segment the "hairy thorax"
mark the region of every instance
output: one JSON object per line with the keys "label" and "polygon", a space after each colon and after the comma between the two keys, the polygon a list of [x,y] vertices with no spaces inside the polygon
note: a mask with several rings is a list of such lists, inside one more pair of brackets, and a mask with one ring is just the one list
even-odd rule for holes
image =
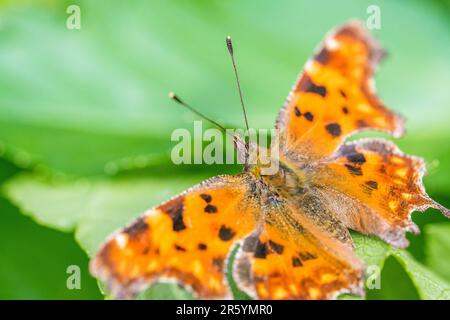
{"label": "hairy thorax", "polygon": [[269,175],[264,175],[258,174],[258,168],[252,168],[250,171],[254,176],[256,180],[254,190],[259,190],[258,196],[262,208],[265,208],[265,219],[270,221],[270,212],[276,212],[279,214],[286,214],[290,210],[285,210],[286,207],[294,208],[295,211],[308,219],[320,228],[332,235],[338,240],[345,243],[350,243],[351,239],[347,230],[342,224],[334,213],[321,201],[320,194],[320,186],[315,185],[312,178],[314,173],[314,168],[294,162],[285,161],[279,163],[279,169],[275,174]]}

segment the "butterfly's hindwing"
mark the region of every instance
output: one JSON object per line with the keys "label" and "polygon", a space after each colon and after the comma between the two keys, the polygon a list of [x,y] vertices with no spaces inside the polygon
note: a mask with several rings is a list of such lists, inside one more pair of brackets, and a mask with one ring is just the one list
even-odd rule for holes
{"label": "butterfly's hindwing", "polygon": [[345,292],[362,295],[362,288],[363,266],[353,252],[352,245],[341,243],[327,233],[313,226],[313,222],[306,217],[305,213],[288,206],[277,212],[272,212],[274,218],[270,223],[266,223],[264,227],[248,236],[243,242],[238,252],[234,268],[234,276],[240,288],[253,297],[261,299],[332,299]]}

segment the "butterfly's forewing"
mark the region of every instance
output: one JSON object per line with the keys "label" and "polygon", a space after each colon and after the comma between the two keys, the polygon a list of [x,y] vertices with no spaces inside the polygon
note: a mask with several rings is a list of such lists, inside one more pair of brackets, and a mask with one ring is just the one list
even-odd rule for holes
{"label": "butterfly's forewing", "polygon": [[280,134],[280,142],[283,150],[305,158],[321,158],[332,154],[348,135],[354,132],[365,129],[373,129],[385,131],[397,136],[401,135],[403,128],[403,123],[401,118],[383,106],[382,102],[375,95],[372,76],[375,69],[384,52],[359,22],[351,22],[328,35],[315,56],[308,62],[288,98],[286,103],[278,117],[276,125]]}
{"label": "butterfly's forewing", "polygon": [[363,266],[354,253],[351,244],[341,242],[314,226],[304,213],[295,207],[284,208],[279,212],[272,212],[270,223],[265,224],[261,230],[257,231],[245,239],[238,252],[234,267],[234,275],[240,288],[254,297],[262,299],[330,299],[335,298],[341,293],[345,292],[362,295]]}
{"label": "butterfly's forewing", "polygon": [[408,243],[405,237],[405,231],[419,232],[416,226],[411,220],[410,213],[415,210],[423,211],[430,207],[436,208],[442,211],[446,216],[450,216],[450,212],[435,202],[426,194],[422,182],[422,177],[425,172],[425,163],[421,158],[404,155],[393,143],[379,139],[362,139],[357,141],[342,145],[333,157],[319,166],[311,179],[324,202],[339,216],[346,226],[365,234],[373,234],[398,247],[405,247]]}
{"label": "butterfly's forewing", "polygon": [[253,205],[247,194],[247,182],[244,174],[237,176],[218,176],[151,210],[128,227],[117,233],[105,244],[91,264],[92,273],[105,282],[113,296],[121,298],[129,298],[154,282],[163,279],[171,279],[193,290],[196,296],[207,299],[226,298],[230,297],[230,292],[224,276],[226,260],[233,243],[254,230],[255,213]]}

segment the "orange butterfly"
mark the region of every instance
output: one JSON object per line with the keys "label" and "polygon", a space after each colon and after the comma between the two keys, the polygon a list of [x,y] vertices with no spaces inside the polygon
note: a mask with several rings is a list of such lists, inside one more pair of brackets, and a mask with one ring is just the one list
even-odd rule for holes
{"label": "orange butterfly", "polygon": [[225,275],[227,260],[233,247],[240,244],[233,266],[233,276],[239,288],[255,298],[266,299],[331,299],[342,293],[363,294],[364,265],[355,254],[349,228],[367,235],[375,235],[394,246],[403,248],[409,245],[404,233],[419,231],[410,216],[413,210],[423,211],[430,207],[436,208],[449,218],[450,211],[428,197],[421,182],[425,170],[424,161],[420,158],[404,155],[393,143],[380,139],[366,139],[345,143],[345,137],[362,130],[381,130],[399,137],[403,131],[403,120],[385,107],[375,94],[372,77],[374,69],[385,53],[359,22],[350,22],[328,35],[323,45],[306,65],[277,119],[276,127],[280,144],[279,171],[273,175],[262,175],[260,165],[247,165],[240,175],[214,177],[150,210],[135,222],[111,237],[101,249],[91,264],[92,273],[105,282],[113,295],[119,298],[129,298],[156,281],[171,279],[191,289],[197,297],[206,299],[231,298]]}

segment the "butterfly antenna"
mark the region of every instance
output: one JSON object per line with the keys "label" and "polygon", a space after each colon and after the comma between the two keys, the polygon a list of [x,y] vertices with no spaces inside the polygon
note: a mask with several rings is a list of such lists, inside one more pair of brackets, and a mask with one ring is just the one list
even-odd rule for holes
{"label": "butterfly antenna", "polygon": [[168,95],[170,99],[174,100],[175,101],[179,104],[185,107],[195,114],[211,123],[220,129],[224,132],[226,132],[226,129],[221,125],[215,121],[203,114],[198,111],[186,103],[178,97],[175,93],[171,92]]}
{"label": "butterfly antenna", "polygon": [[211,123],[220,129],[225,133],[230,135],[235,143],[239,143],[245,147],[245,145],[242,140],[226,130],[227,129],[215,121],[201,113],[186,103],[178,97],[175,93],[171,92],[169,92],[168,97],[184,107],[188,109],[195,114]]}
{"label": "butterfly antenna", "polygon": [[232,43],[231,38],[232,37],[228,36],[226,38],[226,43],[231,59],[235,75],[238,90],[241,104],[243,112],[247,131],[249,130],[249,128],[247,116],[242,93],[240,84],[236,65],[234,56],[234,52]]}

